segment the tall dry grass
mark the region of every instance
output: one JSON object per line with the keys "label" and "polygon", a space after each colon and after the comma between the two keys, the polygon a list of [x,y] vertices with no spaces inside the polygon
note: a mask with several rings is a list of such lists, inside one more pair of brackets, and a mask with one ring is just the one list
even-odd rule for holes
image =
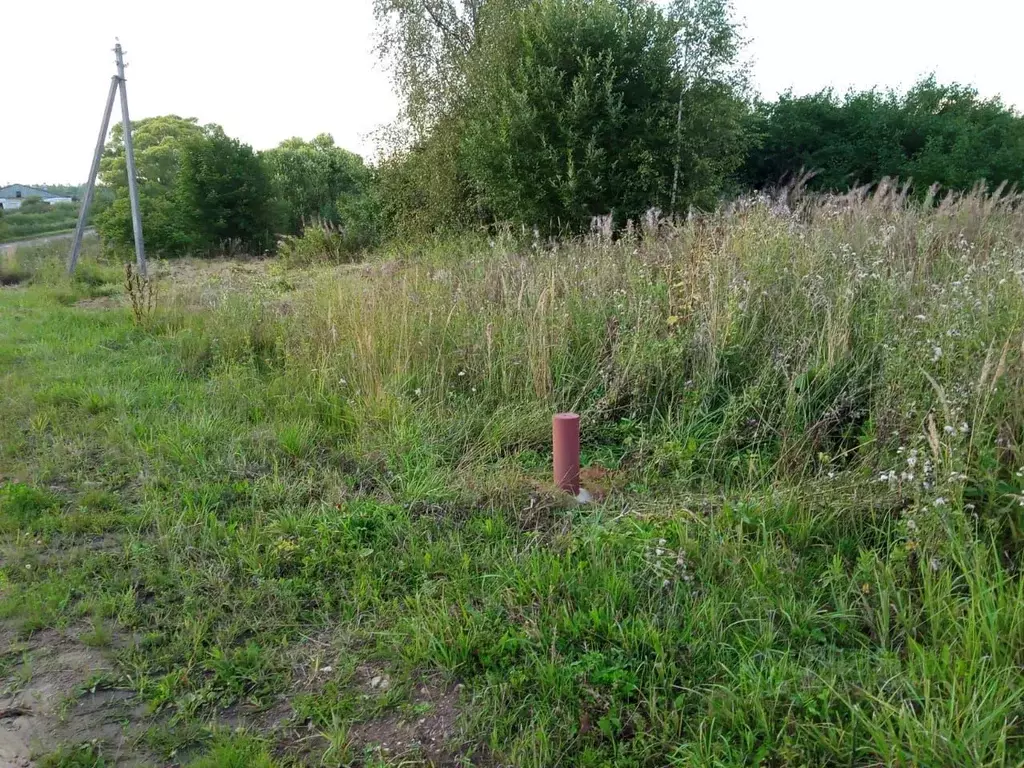
{"label": "tall dry grass", "polygon": [[1022,432],[1024,359],[1024,217],[1017,196],[970,194],[922,204],[908,200],[905,191],[885,183],[872,193],[859,190],[841,198],[741,200],[714,214],[679,223],[648,221],[643,235],[522,246],[501,237],[452,257],[441,247],[352,276],[326,276],[287,321],[293,329],[282,336],[289,362],[314,377],[322,391],[349,400],[366,425],[410,428],[447,463],[546,445],[550,413],[574,409],[583,415],[584,441],[643,467],[646,476],[698,482],[745,482],[821,475],[863,465],[882,470],[903,450],[927,449],[932,421],[942,443],[956,442],[964,460],[1015,464]]}

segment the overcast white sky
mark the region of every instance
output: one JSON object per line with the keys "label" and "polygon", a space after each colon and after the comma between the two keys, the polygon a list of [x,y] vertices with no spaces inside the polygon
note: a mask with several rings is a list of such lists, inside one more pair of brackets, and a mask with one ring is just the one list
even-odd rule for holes
{"label": "overcast white sky", "polygon": [[[113,38],[118,35],[127,52],[129,101],[133,118],[173,113],[223,125],[227,132],[262,150],[296,134],[308,139],[325,130],[346,148],[372,155],[372,130],[393,117],[397,106],[386,76],[372,57],[372,0],[292,0],[269,2],[226,0],[125,0],[10,0],[0,9],[0,183],[79,183],[86,178],[113,63]],[[755,84],[766,97],[791,87],[801,94],[829,87],[909,86],[921,75],[935,70],[940,80],[974,83],[984,95],[997,95],[1019,108],[1024,107],[1020,38],[1024,31],[1024,0],[736,0],[738,15],[745,20]]]}

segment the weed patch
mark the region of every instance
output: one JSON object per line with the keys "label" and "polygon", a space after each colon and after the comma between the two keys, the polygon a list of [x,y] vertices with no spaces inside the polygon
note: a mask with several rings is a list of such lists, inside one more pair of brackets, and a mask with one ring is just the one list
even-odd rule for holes
{"label": "weed patch", "polygon": [[[41,277],[0,294],[0,360],[18,362],[0,369],[0,616],[4,621],[4,686],[17,694],[50,668],[35,644],[50,641],[91,672],[64,678],[50,710],[69,698],[121,716],[118,731],[68,732],[48,746],[55,759],[115,762],[121,742],[161,763],[189,765],[462,764],[617,766],[768,765],[1005,765],[1024,760],[1019,728],[1024,584],[1020,578],[1024,357],[1024,225],[1015,203],[975,195],[924,208],[885,193],[787,206],[761,198],[638,238],[561,243],[465,242],[366,269],[286,271],[266,263],[176,264],[148,321],[136,327],[124,302],[109,311],[67,305]],[[582,507],[550,486],[550,417],[564,408],[582,413],[585,483],[597,500]]]}

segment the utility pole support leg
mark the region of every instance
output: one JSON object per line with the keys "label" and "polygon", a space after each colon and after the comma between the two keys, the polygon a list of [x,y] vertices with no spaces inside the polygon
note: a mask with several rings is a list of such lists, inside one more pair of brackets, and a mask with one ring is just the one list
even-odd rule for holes
{"label": "utility pole support leg", "polygon": [[92,201],[101,158],[112,112],[114,100],[119,84],[119,79],[115,75],[112,79],[98,137],[86,190],[82,202],[70,253],[67,273],[72,274],[75,269],[79,255],[88,213]]}
{"label": "utility pole support leg", "polygon": [[123,54],[121,46],[117,42],[115,49],[118,77],[120,88],[120,96],[128,180],[138,272],[143,279],[147,279],[147,267],[144,249],[143,233],[136,170],[134,158],[133,143],[128,107],[124,69]]}

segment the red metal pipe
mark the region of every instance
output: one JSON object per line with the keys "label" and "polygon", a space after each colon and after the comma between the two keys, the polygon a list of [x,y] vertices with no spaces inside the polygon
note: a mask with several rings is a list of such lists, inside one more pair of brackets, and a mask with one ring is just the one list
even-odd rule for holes
{"label": "red metal pipe", "polygon": [[558,413],[553,418],[553,447],[554,481],[558,487],[576,496],[580,491],[580,416],[574,413]]}

